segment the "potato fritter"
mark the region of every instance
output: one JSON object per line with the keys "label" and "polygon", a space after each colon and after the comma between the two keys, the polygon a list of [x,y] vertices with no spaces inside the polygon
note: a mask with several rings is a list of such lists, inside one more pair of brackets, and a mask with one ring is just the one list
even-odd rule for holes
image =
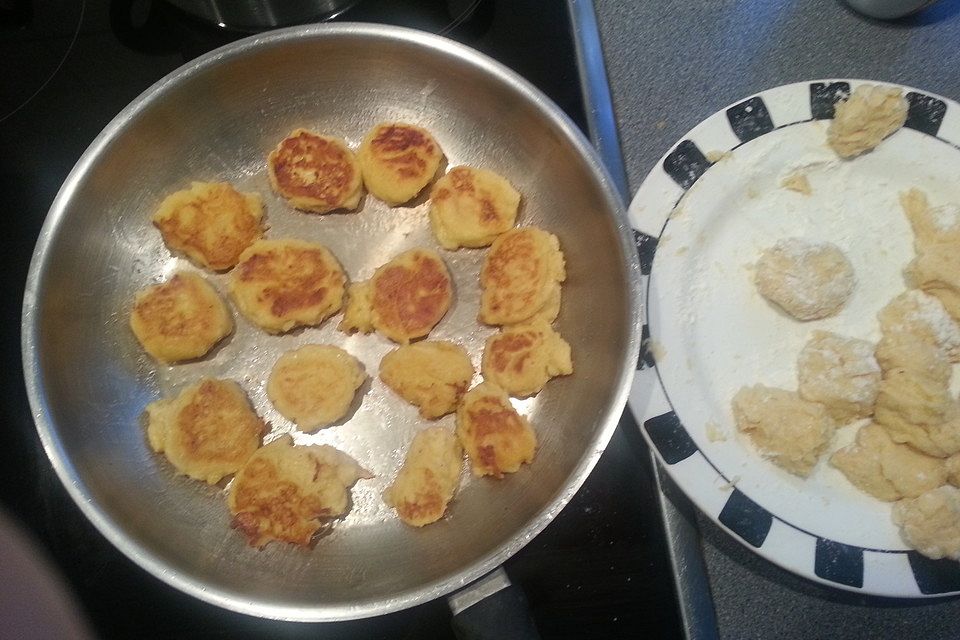
{"label": "potato fritter", "polygon": [[400,519],[412,526],[421,527],[439,520],[444,514],[459,485],[462,464],[463,450],[454,433],[447,428],[436,426],[421,431],[413,438],[404,463],[392,485],[384,493],[384,500],[387,505],[395,508]]}
{"label": "potato fritter", "polygon": [[424,341],[410,345],[402,346],[384,356],[381,362],[379,375],[382,381],[403,398],[420,409],[420,415],[427,419],[435,419],[454,411],[468,388],[474,372],[470,358],[462,347],[451,342],[441,341]]}
{"label": "potato fritter", "polygon": [[273,540],[308,546],[323,521],[347,514],[350,503],[349,489],[359,479],[366,479],[374,477],[348,455],[329,445],[294,446],[291,436],[283,436],[258,450],[235,476],[228,498],[228,505],[233,518],[232,525],[246,536],[250,545],[261,548]]}
{"label": "potato fritter", "polygon": [[491,475],[500,479],[504,473],[516,472],[522,464],[531,462],[535,454],[537,443],[536,435],[526,418],[522,416],[514,409],[506,392],[492,382],[483,382],[466,393],[456,414],[456,433],[470,460],[473,474],[477,476]]}
{"label": "potato fritter", "polygon": [[230,291],[239,310],[251,321],[269,332],[276,333],[287,331],[296,327],[317,325],[342,307],[346,276],[334,255],[322,245],[291,239],[277,240],[260,240],[244,252],[230,282]]}
{"label": "potato fritter", "polygon": [[268,170],[272,187],[294,207],[301,210],[317,213],[325,213],[339,209],[353,210],[358,206],[362,194],[361,167],[343,139],[322,135],[299,127],[289,134],[268,157]]}
{"label": "potato fritter", "polygon": [[235,266],[241,253],[263,234],[263,203],[258,193],[241,193],[228,183],[213,183],[193,182],[191,188],[170,194],[162,202],[152,219],[168,248],[181,253],[197,265],[216,271],[227,270]]}
{"label": "potato fritter", "polygon": [[270,374],[267,384],[267,395],[280,414],[294,422],[300,430],[308,431],[332,424],[346,415],[353,402],[355,394],[367,377],[362,364],[350,354],[338,347],[326,345],[306,345],[297,349],[286,352],[276,362]]}
{"label": "potato fritter", "polygon": [[553,306],[559,311],[559,298],[555,289],[566,277],[564,259],[557,237],[534,226],[507,231],[494,241],[483,265],[480,276],[481,292],[480,320],[486,324],[497,325],[518,324]]}
{"label": "potato fritter", "polygon": [[445,263],[435,252],[423,249],[414,249],[400,254],[377,269],[370,281],[351,285],[351,293],[346,313],[339,329],[349,332],[358,330],[366,332],[374,329],[395,342],[404,344],[427,335],[449,310],[453,294],[451,277]]}
{"label": "potato fritter", "polygon": [[148,354],[162,362],[171,363],[202,357],[233,330],[233,320],[226,306],[214,288],[200,276],[181,271],[165,282],[145,288],[136,294],[130,318],[131,329]]}
{"label": "potato fritter", "polygon": [[490,245],[497,236],[513,228],[517,215],[521,196],[505,178],[491,171],[465,166],[459,166],[452,169],[435,183],[431,193],[430,219],[432,228],[439,244],[446,249],[453,250],[462,247],[476,248]]}
{"label": "potato fritter", "polygon": [[265,426],[256,414],[243,390],[233,381],[206,378],[185,389],[176,397],[152,402],[146,408],[148,419],[147,436],[151,446],[157,453],[163,453],[178,471],[192,478],[213,484],[230,474],[237,472],[258,449]]}
{"label": "potato fritter", "polygon": [[540,320],[533,323],[508,327],[487,340],[481,362],[481,369],[485,380],[495,383],[513,396],[525,397],[538,393],[551,378],[573,373],[570,345],[545,321]]}
{"label": "potato fritter", "polygon": [[365,137],[358,151],[358,159],[366,187],[375,196],[393,207],[415,198],[433,178],[436,174],[443,156],[442,150],[430,133],[421,127],[399,122],[386,122],[376,125]]}

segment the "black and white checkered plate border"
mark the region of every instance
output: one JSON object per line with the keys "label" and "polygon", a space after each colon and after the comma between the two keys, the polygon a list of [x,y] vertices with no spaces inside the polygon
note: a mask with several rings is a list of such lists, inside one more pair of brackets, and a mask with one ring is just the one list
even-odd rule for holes
{"label": "black and white checkered plate border", "polygon": [[[717,467],[692,439],[671,404],[649,347],[650,334],[645,322],[641,350],[629,404],[643,434],[674,481],[696,505],[736,539],[761,556],[798,575],[831,586],[857,592],[896,597],[932,597],[960,593],[960,563],[949,560],[934,561],[912,551],[858,547],[817,536],[792,523],[789,513],[773,513],[737,488],[720,493],[716,487],[730,481],[730,475]],[[826,80],[786,85],[751,96],[707,118],[665,154],[644,181],[629,208],[640,263],[645,297],[658,243],[670,213],[681,198],[713,164],[691,138],[711,127],[725,127],[737,141],[724,152],[785,126],[833,117],[835,103],[849,94],[852,87],[865,82],[858,80]],[[960,105],[942,97],[902,87],[910,106],[905,126],[960,148]]]}

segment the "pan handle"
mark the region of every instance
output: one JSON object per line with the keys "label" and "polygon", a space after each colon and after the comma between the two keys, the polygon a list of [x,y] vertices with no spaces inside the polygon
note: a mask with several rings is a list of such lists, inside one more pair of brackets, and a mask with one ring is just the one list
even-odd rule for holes
{"label": "pan handle", "polygon": [[519,586],[512,584],[503,568],[499,567],[488,575],[458,592],[448,597],[448,604],[453,614],[452,624],[455,634],[459,640],[500,640],[507,638],[518,640],[540,640],[540,636],[531,614],[525,594]]}

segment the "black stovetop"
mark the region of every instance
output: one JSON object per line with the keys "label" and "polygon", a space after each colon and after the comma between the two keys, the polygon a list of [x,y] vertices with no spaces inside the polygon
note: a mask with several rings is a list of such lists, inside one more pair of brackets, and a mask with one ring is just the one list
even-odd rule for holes
{"label": "black stovetop", "polygon": [[[219,637],[226,638],[453,638],[446,601],[439,600],[405,611],[367,620],[322,624],[285,623],[251,618],[202,603],[158,581],[117,552],[80,513],[56,477],[40,445],[25,395],[20,358],[20,304],[32,249],[49,206],[66,175],[87,146],[116,113],[151,84],[193,57],[245,34],[207,26],[158,1],[0,0],[0,171],[5,220],[0,239],[0,285],[7,301],[0,309],[0,416],[0,504],[23,524],[61,572],[95,631],[103,638]],[[598,465],[579,493],[548,528],[505,564],[509,575],[526,593],[543,638],[630,637],[649,634],[659,638],[678,637],[680,629],[649,457],[632,420],[625,417]],[[364,0],[337,19],[384,22],[444,33],[488,54],[520,72],[550,96],[583,128],[585,124],[566,3],[560,0],[482,0],[473,3],[444,0]],[[451,8],[477,5],[469,19],[452,26]]]}

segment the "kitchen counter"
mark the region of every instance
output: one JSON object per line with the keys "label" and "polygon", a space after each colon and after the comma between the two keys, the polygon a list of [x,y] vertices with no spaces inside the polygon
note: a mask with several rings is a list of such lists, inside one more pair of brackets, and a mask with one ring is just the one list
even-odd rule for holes
{"label": "kitchen counter", "polygon": [[[672,0],[627,3],[616,0],[596,0],[595,6],[630,189],[633,193],[661,155],[688,130],[712,113],[755,92],[791,82],[834,77],[874,79],[902,83],[960,100],[960,0],[943,0],[918,15],[892,22],[874,21],[858,15],[836,0],[717,0],[707,3]],[[867,597],[826,588],[788,573],[754,555],[701,515],[691,516],[700,533],[687,562],[704,562],[717,623],[688,620],[690,634],[700,638],[874,638],[879,637],[960,638],[960,599],[905,601]],[[694,514],[682,496],[674,498],[683,513]]]}

